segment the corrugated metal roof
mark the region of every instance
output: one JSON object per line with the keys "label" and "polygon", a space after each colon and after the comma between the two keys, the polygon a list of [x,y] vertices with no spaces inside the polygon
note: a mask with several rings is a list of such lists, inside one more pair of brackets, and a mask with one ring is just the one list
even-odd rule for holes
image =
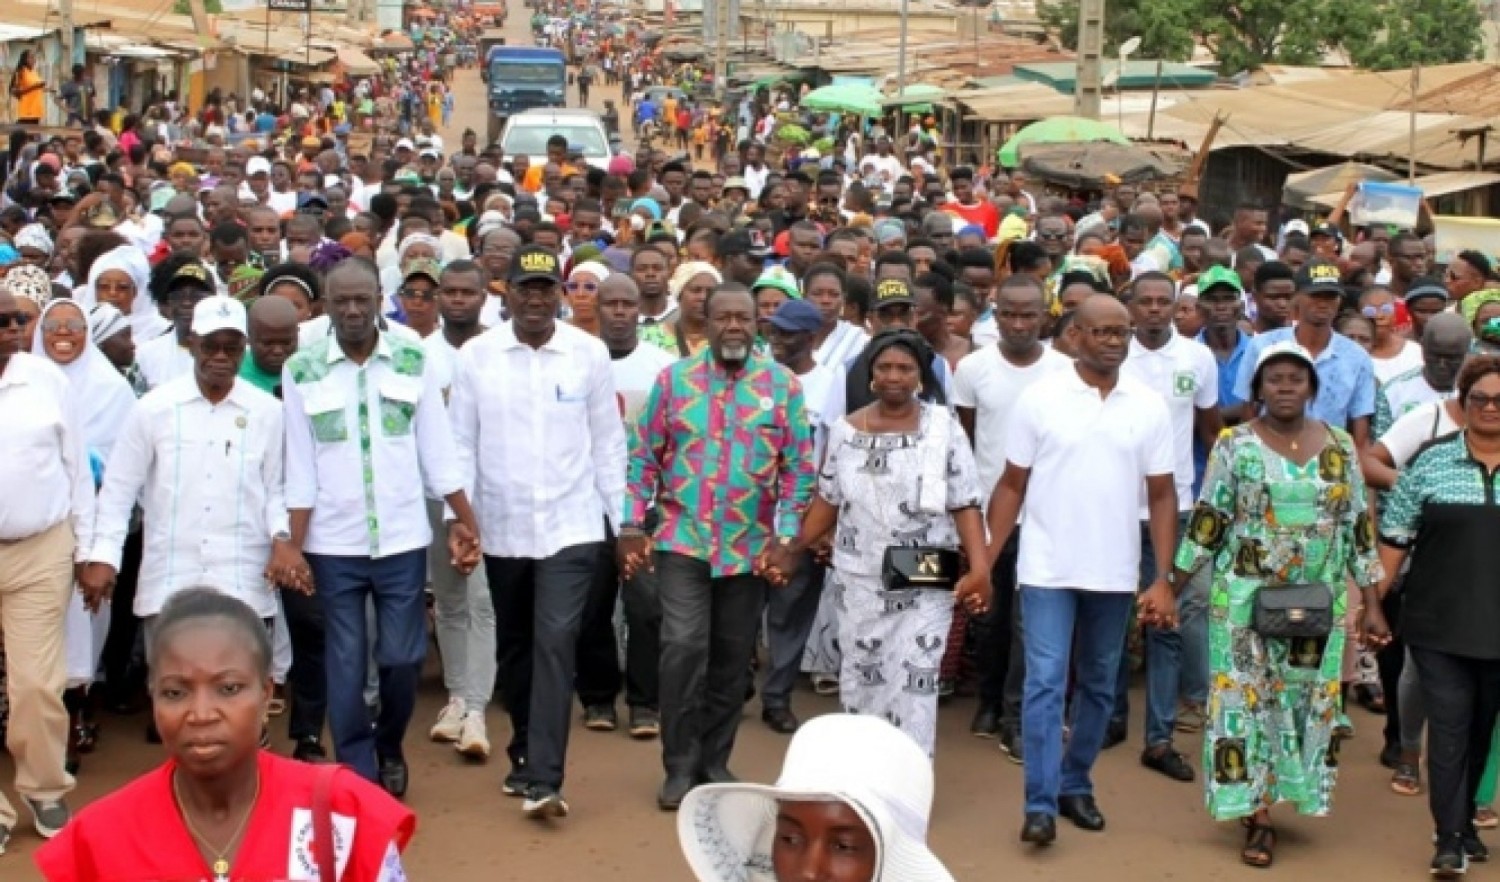
{"label": "corrugated metal roof", "polygon": [[[1422,191],[1426,197],[1432,198],[1500,184],[1500,173],[1476,171],[1447,171],[1417,177],[1412,184]],[[1326,193],[1313,197],[1311,201],[1330,208],[1336,207],[1344,197],[1344,192]]]}
{"label": "corrugated metal roof", "polygon": [[26,41],[38,39],[58,29],[55,25],[49,28],[42,28],[0,23],[0,43],[6,43],[14,41]]}
{"label": "corrugated metal roof", "polygon": [[[1069,61],[1016,64],[1014,73],[1018,77],[1048,84],[1060,92],[1072,94],[1076,87],[1077,62]],[[1122,70],[1118,61],[1106,59],[1102,64],[1105,76],[1113,75],[1118,70],[1117,89],[1149,89],[1157,83],[1157,60],[1127,60]],[[1191,88],[1211,85],[1218,78],[1212,71],[1186,64],[1166,62],[1161,65],[1160,84],[1162,88]]]}

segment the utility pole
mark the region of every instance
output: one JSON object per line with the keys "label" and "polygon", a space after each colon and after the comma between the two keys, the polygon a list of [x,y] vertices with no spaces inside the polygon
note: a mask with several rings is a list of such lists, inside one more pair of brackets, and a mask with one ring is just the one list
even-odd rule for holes
{"label": "utility pole", "polygon": [[1408,125],[1408,160],[1407,177],[1408,185],[1414,185],[1416,174],[1416,117],[1418,110],[1418,97],[1420,93],[1420,65],[1414,65],[1411,70],[1411,81],[1410,85],[1411,97]]}
{"label": "utility pole", "polygon": [[1105,0],[1080,0],[1077,72],[1075,94],[1074,115],[1095,120],[1100,116],[1103,86],[1102,81],[1102,55],[1104,43],[1104,28]]}
{"label": "utility pole", "polygon": [[62,76],[71,79],[74,61],[75,45],[75,30],[73,22],[73,0],[59,0],[60,30],[64,59]]}
{"label": "utility pole", "polygon": [[722,98],[726,92],[727,78],[729,37],[732,25],[732,15],[735,11],[733,0],[714,0],[715,37],[714,60],[714,88],[716,95]]}
{"label": "utility pole", "polygon": [[897,81],[897,95],[903,95],[906,87],[906,60],[908,40],[908,28],[909,6],[908,0],[901,0],[900,13],[900,20]]}

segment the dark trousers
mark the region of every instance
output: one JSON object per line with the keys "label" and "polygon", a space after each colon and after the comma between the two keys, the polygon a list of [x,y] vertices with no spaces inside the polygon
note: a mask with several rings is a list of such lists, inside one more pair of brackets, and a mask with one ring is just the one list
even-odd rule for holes
{"label": "dark trousers", "polygon": [[558,789],[562,787],[579,637],[603,543],[591,542],[567,547],[542,560],[485,556],[485,565],[496,617],[498,669],[507,711],[514,731],[508,752],[513,762],[525,759],[525,776],[530,783]]}
{"label": "dark trousers", "polygon": [[624,612],[627,629],[625,677],[625,693],[629,707],[656,710],[660,707],[659,688],[661,652],[662,608],[659,589],[659,576],[655,571],[639,572],[625,583],[623,589]]}
{"label": "dark trousers", "polygon": [[1392,639],[1376,656],[1379,678],[1385,703],[1386,715],[1384,730],[1384,742],[1386,746],[1399,748],[1401,742],[1399,684],[1405,661],[1406,649],[1399,627],[1402,598],[1398,583],[1396,589],[1388,592],[1382,602],[1382,608],[1392,634]]}
{"label": "dark trousers", "polygon": [[[379,558],[305,554],[317,587],[316,597],[321,603],[325,629],[325,662],[329,719],[336,759],[370,781],[378,781],[378,760],[402,758],[402,741],[415,707],[417,685],[426,650],[426,613],[424,593],[427,547]],[[370,646],[366,613],[368,603],[373,600],[375,612],[375,660],[378,670],[380,709],[373,728],[364,698]]]}
{"label": "dark trousers", "polygon": [[288,727],[289,737],[294,740],[321,737],[328,709],[328,685],[325,659],[326,645],[323,608],[318,597],[291,590],[282,590],[281,600],[292,647],[292,665],[288,673],[288,683],[291,699]]}
{"label": "dark trousers", "polygon": [[750,677],[749,665],[765,603],[766,587],[762,578],[749,574],[714,578],[707,562],[671,552],[658,552],[655,559],[662,611],[660,678],[664,767],[669,775],[699,778],[706,772],[725,770],[732,751]]}
{"label": "dark trousers", "polygon": [[1416,646],[1409,648],[1419,675],[1428,726],[1429,804],[1439,837],[1455,836],[1472,829],[1476,799],[1500,707],[1500,660],[1483,660],[1458,656]]}
{"label": "dark trousers", "polygon": [[814,562],[812,553],[806,553],[795,576],[783,587],[769,589],[766,607],[766,628],[769,647],[769,666],[761,692],[763,709],[789,708],[791,695],[800,669],[806,643],[815,621],[824,582],[825,568]]}
{"label": "dark trousers", "polygon": [[1016,579],[1016,570],[1020,533],[1017,527],[1001,551],[991,571],[992,597],[983,635],[978,649],[979,685],[980,702],[983,706],[1000,711],[1002,722],[1019,728],[1025,674],[1025,659],[1021,625],[1021,611]]}
{"label": "dark trousers", "polygon": [[105,674],[106,686],[113,701],[122,702],[132,699],[144,689],[146,674],[144,651],[138,652],[140,645],[140,622],[133,611],[143,550],[143,530],[136,530],[127,535],[122,552],[121,564],[112,598],[112,615],[101,657],[101,666]]}
{"label": "dark trousers", "polygon": [[606,527],[606,540],[602,545],[590,588],[577,647],[576,690],[580,701],[585,707],[597,705],[612,706],[620,692],[622,682],[617,635],[614,625],[614,612],[619,594],[620,583],[615,551],[616,544],[613,531]]}

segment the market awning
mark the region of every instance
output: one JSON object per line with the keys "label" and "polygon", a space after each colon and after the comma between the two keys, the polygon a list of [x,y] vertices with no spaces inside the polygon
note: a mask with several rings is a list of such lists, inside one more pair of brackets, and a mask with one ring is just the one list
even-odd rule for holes
{"label": "market awning", "polygon": [[339,47],[336,53],[338,60],[348,74],[359,76],[375,75],[380,71],[379,66],[367,55],[362,51],[353,47]]}
{"label": "market awning", "polygon": [[323,65],[331,61],[336,57],[335,53],[326,50],[315,48],[310,49],[299,47],[292,49],[288,49],[273,57],[278,60],[297,65],[315,67]]}
{"label": "market awning", "polygon": [[[1445,171],[1417,177],[1412,184],[1422,191],[1425,197],[1432,198],[1453,194],[1500,184],[1500,173],[1473,171]],[[1326,193],[1313,197],[1311,201],[1325,207],[1332,208],[1337,206],[1344,196],[1343,190],[1336,192]],[[1405,183],[1405,178],[1397,178],[1396,183]]]}

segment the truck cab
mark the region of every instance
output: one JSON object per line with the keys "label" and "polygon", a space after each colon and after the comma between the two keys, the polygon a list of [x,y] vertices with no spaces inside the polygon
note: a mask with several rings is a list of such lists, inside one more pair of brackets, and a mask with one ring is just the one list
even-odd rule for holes
{"label": "truck cab", "polygon": [[566,63],[562,52],[554,48],[495,45],[488,49],[481,74],[486,84],[489,109],[487,140],[492,143],[497,139],[507,118],[524,110],[536,108],[562,108],[566,102]]}

